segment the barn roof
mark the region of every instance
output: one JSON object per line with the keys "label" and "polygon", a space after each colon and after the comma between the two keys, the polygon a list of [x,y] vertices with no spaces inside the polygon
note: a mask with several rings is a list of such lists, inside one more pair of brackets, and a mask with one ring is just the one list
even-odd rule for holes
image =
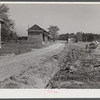
{"label": "barn roof", "polygon": [[47,36],[51,38],[52,38],[49,33],[50,32],[48,32],[42,28],[35,24],[36,25],[34,25],[27,30],[28,31],[35,31],[42,32]]}
{"label": "barn roof", "polygon": [[41,31],[46,32],[46,30],[42,29],[42,28],[35,24],[36,25],[34,25],[27,30],[28,31]]}
{"label": "barn roof", "polygon": [[69,34],[68,38],[75,38],[75,35],[73,34]]}

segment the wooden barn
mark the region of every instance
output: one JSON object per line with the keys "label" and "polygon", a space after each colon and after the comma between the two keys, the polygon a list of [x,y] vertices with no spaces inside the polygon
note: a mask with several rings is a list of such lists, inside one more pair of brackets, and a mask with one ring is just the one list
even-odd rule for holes
{"label": "wooden barn", "polygon": [[48,32],[37,25],[36,24],[34,25],[27,30],[28,32],[28,42],[31,43],[46,43],[50,41],[52,37],[48,34]]}

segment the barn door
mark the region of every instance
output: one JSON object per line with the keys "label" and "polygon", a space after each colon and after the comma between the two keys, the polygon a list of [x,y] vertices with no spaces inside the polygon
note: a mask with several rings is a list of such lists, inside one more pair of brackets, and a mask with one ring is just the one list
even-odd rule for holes
{"label": "barn door", "polygon": [[43,41],[45,41],[45,34],[43,32]]}

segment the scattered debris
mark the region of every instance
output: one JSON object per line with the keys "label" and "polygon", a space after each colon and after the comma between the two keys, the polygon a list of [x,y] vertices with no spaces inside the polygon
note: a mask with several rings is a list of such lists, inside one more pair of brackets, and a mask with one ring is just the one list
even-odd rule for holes
{"label": "scattered debris", "polygon": [[[85,47],[84,49],[76,46],[70,46],[69,51],[64,59],[65,59],[67,60],[63,61],[63,66],[60,66],[60,71],[58,71],[58,72],[54,77],[54,78],[50,80],[47,88],[100,88],[100,59],[95,55],[93,54],[95,53],[89,52],[91,53],[87,52],[86,51]],[[99,57],[100,58],[100,54]]]}

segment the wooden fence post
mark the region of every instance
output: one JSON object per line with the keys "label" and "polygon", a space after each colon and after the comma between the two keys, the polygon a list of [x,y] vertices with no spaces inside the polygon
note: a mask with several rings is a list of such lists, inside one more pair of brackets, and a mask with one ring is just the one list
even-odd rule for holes
{"label": "wooden fence post", "polygon": [[0,49],[1,47],[1,24],[5,22],[1,19],[0,20]]}
{"label": "wooden fence post", "polygon": [[1,47],[1,20],[0,22],[0,49]]}

